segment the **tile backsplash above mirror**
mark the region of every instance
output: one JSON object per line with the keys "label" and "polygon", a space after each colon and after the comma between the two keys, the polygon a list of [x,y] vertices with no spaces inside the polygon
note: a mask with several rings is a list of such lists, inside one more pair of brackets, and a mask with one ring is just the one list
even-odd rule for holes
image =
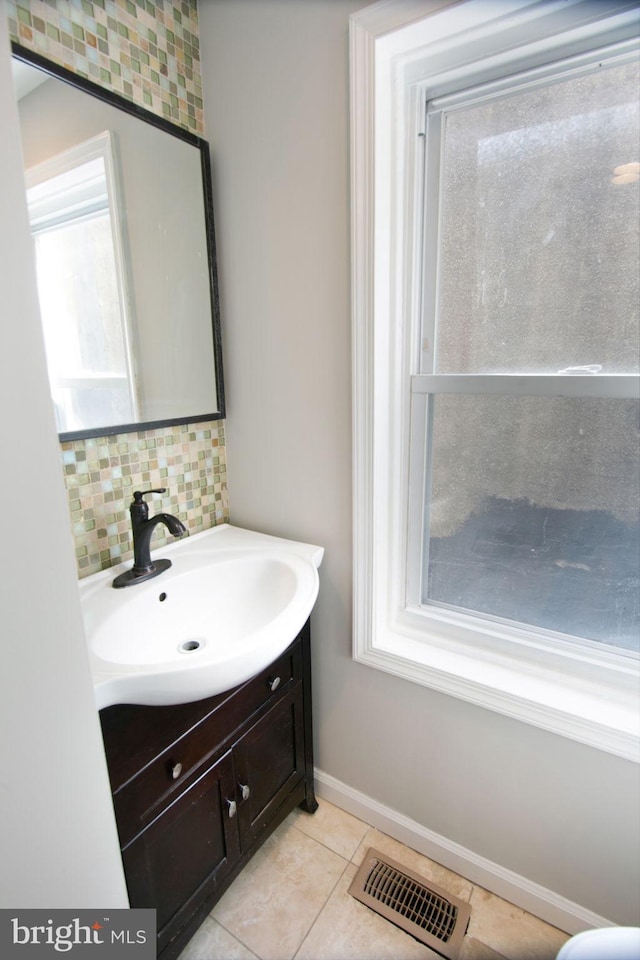
{"label": "tile backsplash above mirror", "polygon": [[197,0],[135,0],[23,0],[6,0],[10,36],[14,40],[53,61],[198,134],[203,132],[203,110],[199,52]]}

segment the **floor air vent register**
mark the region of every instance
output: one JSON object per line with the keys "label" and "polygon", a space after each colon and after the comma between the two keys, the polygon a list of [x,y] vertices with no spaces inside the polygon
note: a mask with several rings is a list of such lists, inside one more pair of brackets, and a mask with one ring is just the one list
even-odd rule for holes
{"label": "floor air vent register", "polygon": [[456,960],[469,922],[471,912],[469,904],[455,898],[434,883],[428,881],[374,849],[369,849],[362,864],[349,889],[350,895],[430,948],[451,960]]}

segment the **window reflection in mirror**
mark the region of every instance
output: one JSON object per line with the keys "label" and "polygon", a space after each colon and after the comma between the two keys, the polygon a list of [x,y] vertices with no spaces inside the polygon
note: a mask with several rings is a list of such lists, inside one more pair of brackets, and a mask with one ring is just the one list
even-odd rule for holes
{"label": "window reflection in mirror", "polygon": [[119,211],[120,201],[110,136],[108,131],[26,171],[27,199],[36,255],[37,279],[51,390],[60,432],[83,430],[97,424],[134,422],[139,420],[133,357],[126,263]]}
{"label": "window reflection in mirror", "polygon": [[[62,439],[84,438],[172,424],[218,419],[224,415],[220,335],[208,146],[203,140],[13,44],[15,68],[38,81],[22,95],[16,81],[31,220],[38,265],[38,281],[52,391]],[[104,164],[102,180],[97,166],[84,166],[99,159]],[[25,59],[45,67],[47,72],[25,63]]]}

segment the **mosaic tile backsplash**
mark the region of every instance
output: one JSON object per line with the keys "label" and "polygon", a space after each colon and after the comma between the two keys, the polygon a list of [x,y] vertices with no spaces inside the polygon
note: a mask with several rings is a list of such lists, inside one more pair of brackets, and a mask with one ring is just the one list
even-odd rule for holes
{"label": "mosaic tile backsplash", "polygon": [[12,39],[53,61],[196,133],[202,134],[204,126],[200,67],[197,7],[195,0],[99,0],[5,0]]}
{"label": "mosaic tile backsplash", "polygon": [[[131,557],[131,529],[129,509],[134,490],[143,489],[166,488],[166,495],[146,497],[152,515],[157,512],[170,512],[182,520],[191,535],[227,519],[226,496],[226,476],[223,427],[215,423],[202,425],[197,424],[81,441],[62,443],[62,454],[79,571],[81,576]],[[158,533],[151,544],[165,542]]]}
{"label": "mosaic tile backsplash", "polygon": [[[201,136],[204,131],[196,0],[5,0],[10,36],[20,44]],[[191,534],[229,520],[226,469],[224,422],[216,421],[63,443],[60,448],[80,578],[132,557],[129,506],[134,490],[166,487],[166,495],[148,498],[151,512],[168,512],[179,516]],[[172,539],[161,526],[154,535],[153,548]]]}

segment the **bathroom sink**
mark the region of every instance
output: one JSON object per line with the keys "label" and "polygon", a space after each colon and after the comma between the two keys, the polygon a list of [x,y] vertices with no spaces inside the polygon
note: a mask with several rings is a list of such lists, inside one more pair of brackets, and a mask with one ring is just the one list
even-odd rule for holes
{"label": "bathroom sink", "polygon": [[318,569],[324,553],[321,547],[272,537],[224,524],[152,551],[152,556],[169,557],[172,566],[159,576],[123,591],[112,589],[113,577],[127,568],[125,563],[82,580],[79,586],[96,700],[99,709],[118,703],[166,705],[197,700],[229,690],[264,669],[293,641],[308,618],[318,594]]}

